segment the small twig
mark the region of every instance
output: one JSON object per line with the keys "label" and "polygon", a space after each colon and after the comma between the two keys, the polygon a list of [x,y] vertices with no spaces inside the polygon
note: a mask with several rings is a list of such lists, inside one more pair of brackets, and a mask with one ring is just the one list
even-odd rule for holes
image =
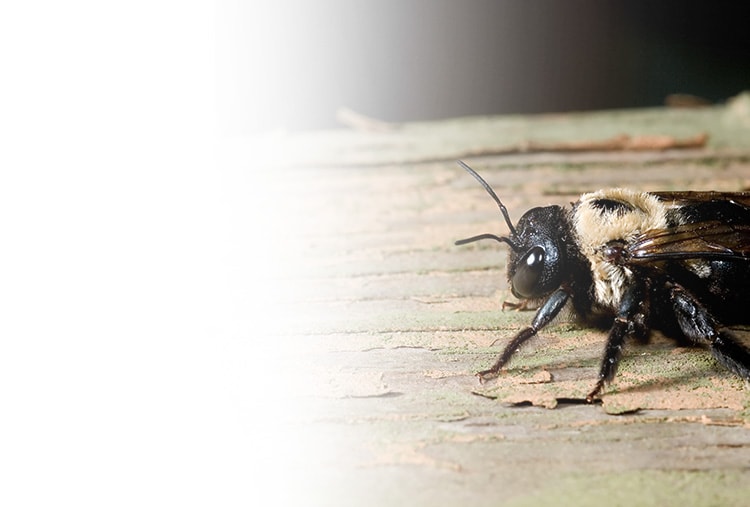
{"label": "small twig", "polygon": [[712,106],[712,102],[705,98],[689,94],[676,93],[668,95],[665,99],[665,106],[672,108],[702,108]]}
{"label": "small twig", "polygon": [[520,152],[536,152],[549,151],[566,152],[589,151],[632,151],[700,148],[704,147],[708,139],[708,134],[701,133],[693,137],[678,139],[672,136],[662,135],[631,136],[623,134],[609,139],[594,141],[589,140],[556,143],[528,142],[518,148]]}

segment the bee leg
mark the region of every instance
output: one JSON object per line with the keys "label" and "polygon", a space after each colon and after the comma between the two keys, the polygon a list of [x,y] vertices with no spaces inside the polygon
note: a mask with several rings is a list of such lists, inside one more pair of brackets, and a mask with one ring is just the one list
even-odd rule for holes
{"label": "bee leg", "polygon": [[557,316],[568,300],[571,295],[564,289],[559,289],[553,293],[549,297],[538,310],[530,326],[526,327],[517,334],[505,348],[497,360],[490,369],[481,371],[476,374],[482,382],[497,377],[501,369],[522,344],[535,335],[541,329],[547,325]]}
{"label": "bee leg", "polygon": [[614,377],[620,358],[626,335],[627,321],[622,320],[618,317],[615,321],[610,331],[602,364],[600,370],[599,378],[593,390],[587,395],[586,399],[587,403],[592,403],[601,391],[606,383],[610,381]]}
{"label": "bee leg", "polygon": [[679,326],[685,335],[690,339],[696,342],[708,342],[713,354],[719,362],[745,380],[750,380],[750,351],[740,343],[729,333],[722,329],[720,324],[713,317],[688,291],[676,284],[671,290],[670,294]]}
{"label": "bee leg", "polygon": [[647,288],[645,284],[632,284],[623,295],[618,313],[610,330],[603,357],[598,380],[594,388],[586,397],[587,403],[592,403],[602,390],[605,384],[611,381],[616,373],[626,338],[633,337],[641,341],[646,341],[649,329],[646,323],[650,312],[650,303],[647,293]]}

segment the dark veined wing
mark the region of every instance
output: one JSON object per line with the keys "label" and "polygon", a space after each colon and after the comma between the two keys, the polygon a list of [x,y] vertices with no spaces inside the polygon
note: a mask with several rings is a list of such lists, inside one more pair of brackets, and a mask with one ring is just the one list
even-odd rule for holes
{"label": "dark veined wing", "polygon": [[627,246],[628,264],[642,265],[654,262],[675,259],[737,260],[750,262],[750,224],[736,223],[729,224],[718,220],[708,220],[676,226],[671,228],[646,231]]}
{"label": "dark veined wing", "polygon": [[700,219],[688,223],[665,229],[647,231],[638,237],[627,248],[628,263],[640,265],[671,259],[731,260],[750,261],[750,192],[679,191],[669,192],[650,192],[672,208],[681,209],[718,209],[717,206],[723,206],[724,214],[731,208],[728,214],[731,220],[705,216]]}
{"label": "dark veined wing", "polygon": [[750,207],[750,192],[728,192],[706,191],[667,191],[663,192],[648,192],[657,197],[664,202],[679,205],[691,204],[714,201],[727,201],[739,204],[743,206]]}

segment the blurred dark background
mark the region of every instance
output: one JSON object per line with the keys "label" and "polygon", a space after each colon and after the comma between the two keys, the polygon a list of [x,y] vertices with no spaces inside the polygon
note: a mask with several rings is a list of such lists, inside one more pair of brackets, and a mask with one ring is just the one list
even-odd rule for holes
{"label": "blurred dark background", "polygon": [[669,94],[685,93],[718,103],[750,87],[750,1],[616,1],[574,0],[484,1],[340,0],[253,2],[221,0],[217,5],[217,109],[222,133],[232,135],[282,128],[291,130],[336,127],[336,110],[343,106],[386,121],[426,120],[468,115],[534,113],[659,106]]}

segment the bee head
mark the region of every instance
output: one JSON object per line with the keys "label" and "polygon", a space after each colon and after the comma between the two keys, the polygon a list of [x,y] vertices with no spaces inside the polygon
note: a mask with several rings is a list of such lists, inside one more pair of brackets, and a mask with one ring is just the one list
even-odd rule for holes
{"label": "bee head", "polygon": [[536,299],[547,295],[559,287],[562,282],[565,260],[565,250],[561,240],[565,225],[565,215],[563,209],[558,206],[532,208],[522,216],[510,237],[508,242],[511,246],[508,268],[508,276],[514,296],[523,299]]}
{"label": "bee head", "polygon": [[521,299],[536,299],[547,295],[560,286],[564,269],[564,247],[561,243],[566,224],[564,210],[558,206],[553,206],[533,208],[523,215],[516,226],[514,226],[505,207],[486,181],[467,165],[459,160],[460,165],[476,179],[477,179],[498,205],[510,232],[510,236],[499,236],[492,234],[483,234],[454,242],[457,246],[483,239],[491,239],[508,244],[511,250],[508,266],[508,276],[514,296]]}

